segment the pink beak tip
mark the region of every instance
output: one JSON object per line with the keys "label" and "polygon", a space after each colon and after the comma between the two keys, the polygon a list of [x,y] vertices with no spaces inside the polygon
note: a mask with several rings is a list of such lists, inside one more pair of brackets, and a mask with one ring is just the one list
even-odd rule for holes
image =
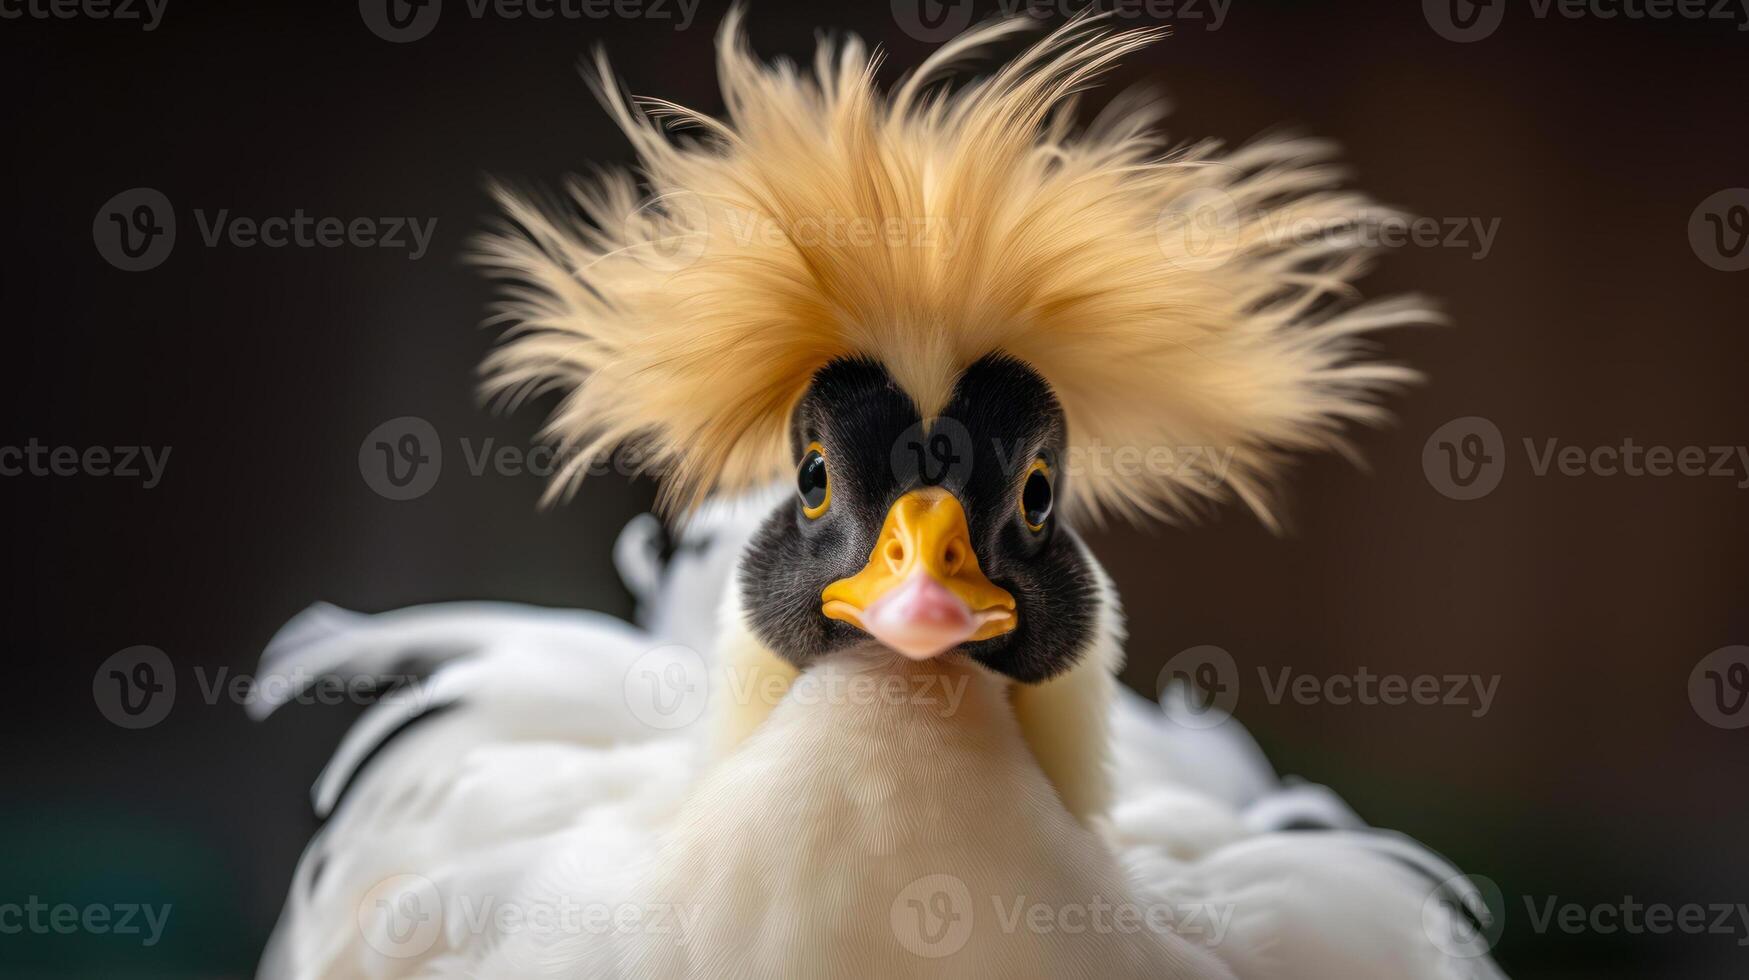
{"label": "pink beak tip", "polygon": [[930,659],[956,647],[968,640],[978,629],[980,622],[966,603],[933,578],[919,573],[872,604],[863,617],[865,629],[884,645],[911,659],[919,661]]}

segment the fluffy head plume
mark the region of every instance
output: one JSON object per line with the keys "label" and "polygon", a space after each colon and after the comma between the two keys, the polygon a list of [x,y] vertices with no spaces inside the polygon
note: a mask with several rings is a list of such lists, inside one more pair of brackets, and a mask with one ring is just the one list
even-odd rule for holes
{"label": "fluffy head plume", "polygon": [[1261,141],[1228,153],[1207,142],[1167,152],[1154,128],[1160,113],[1144,100],[1120,97],[1084,130],[1072,127],[1073,96],[1123,55],[1157,38],[1157,31],[1108,32],[1096,18],[1076,18],[985,79],[951,93],[935,84],[948,68],[975,50],[1025,27],[1026,18],[984,25],[943,46],[888,96],[872,80],[878,61],[857,40],[822,42],[810,74],[789,63],[762,64],[749,52],[732,12],[717,42],[726,118],[719,120],[658,100],[629,103],[598,56],[599,94],[639,152],[647,194],[630,174],[612,171],[572,185],[572,215],[499,190],[510,223],[481,241],[477,259],[508,283],[496,317],[513,325],[484,366],[487,391],[513,401],[554,387],[566,391],[547,428],[571,462],[550,493],[564,494],[596,458],[630,442],[664,475],[664,503],[686,509],[712,492],[767,482],[790,469],[787,418],[814,371],[834,357],[859,353],[880,360],[928,417],[940,408],[964,366],[995,350],[1024,359],[1054,386],[1065,408],[1072,446],[1066,500],[1083,514],[1170,518],[1235,494],[1266,518],[1270,480],[1289,452],[1341,448],[1345,423],[1382,421],[1381,394],[1415,376],[1405,368],[1366,360],[1366,331],[1431,318],[1414,300],[1346,303],[1365,261],[1353,229],[1383,213],[1337,185],[1326,145],[1292,138]]}

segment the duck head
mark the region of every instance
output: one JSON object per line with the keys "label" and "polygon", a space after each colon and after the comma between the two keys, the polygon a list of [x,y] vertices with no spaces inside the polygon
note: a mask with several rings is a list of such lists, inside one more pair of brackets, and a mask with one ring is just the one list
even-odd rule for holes
{"label": "duck head", "polygon": [[1103,595],[1082,545],[1054,505],[1067,476],[1062,465],[1066,442],[1064,414],[1050,386],[1024,362],[996,353],[972,363],[960,376],[940,414],[926,418],[880,363],[859,357],[834,360],[816,373],[792,415],[790,441],[796,463],[794,493],[766,517],[742,558],[739,585],[748,624],[760,642],[800,671],[830,652],[875,645],[916,662],[959,653],[1015,681],[1037,684],[1071,668],[1091,640]]}

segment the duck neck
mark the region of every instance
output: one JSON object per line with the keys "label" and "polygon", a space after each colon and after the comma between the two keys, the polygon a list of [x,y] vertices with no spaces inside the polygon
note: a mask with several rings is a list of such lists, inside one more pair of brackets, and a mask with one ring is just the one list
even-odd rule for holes
{"label": "duck neck", "polygon": [[965,963],[1007,964],[1010,973],[1064,975],[1096,965],[1101,976],[1159,976],[1160,936],[1042,937],[1013,926],[1015,907],[1095,908],[1133,901],[1129,881],[1108,845],[1070,813],[1030,750],[1012,706],[1008,680],[954,655],[917,664],[883,651],[865,649],[829,655],[798,676],[762,724],[706,772],[665,837],[645,885],[645,895],[680,903],[695,916],[686,950],[654,943],[636,954],[658,976],[702,950],[732,949],[750,974],[962,976]]}

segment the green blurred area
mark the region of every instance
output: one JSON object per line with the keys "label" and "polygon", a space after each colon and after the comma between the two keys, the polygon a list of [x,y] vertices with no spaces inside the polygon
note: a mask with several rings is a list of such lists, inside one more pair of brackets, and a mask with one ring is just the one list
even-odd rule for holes
{"label": "green blurred area", "polygon": [[0,974],[9,977],[229,977],[250,975],[261,938],[241,914],[243,907],[228,858],[214,842],[201,840],[178,827],[143,818],[120,806],[106,812],[19,808],[0,818],[0,906],[7,910],[0,922],[8,934],[0,936]]}

